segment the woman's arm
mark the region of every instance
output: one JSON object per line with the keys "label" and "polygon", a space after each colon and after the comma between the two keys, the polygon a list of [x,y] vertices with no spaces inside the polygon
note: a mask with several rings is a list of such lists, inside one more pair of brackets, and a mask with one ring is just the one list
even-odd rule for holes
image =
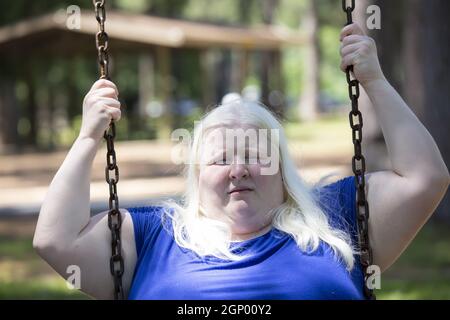
{"label": "woman's arm", "polygon": [[74,143],[63,163],[54,177],[49,187],[41,208],[33,240],[33,246],[38,249],[48,247],[53,247],[58,246],[60,251],[71,246],[74,242],[82,228],[88,224],[90,217],[90,187],[91,167],[97,151],[99,143],[91,138],[85,138],[79,137]]}
{"label": "woman's arm", "polygon": [[41,248],[47,246],[64,248],[72,244],[80,232],[88,223],[90,219],[90,186],[91,168],[104,132],[112,119],[120,120],[120,104],[118,100],[118,90],[114,83],[106,80],[98,80],[87,94],[83,102],[83,110],[82,123],[78,139],[74,143],[66,158],[51,183],[41,208],[33,241],[34,247]]}
{"label": "woman's arm", "polygon": [[379,79],[364,84],[364,88],[371,101],[386,142],[389,158],[391,162],[393,171],[401,176],[425,180],[429,180],[442,183],[443,186],[448,185],[450,180],[448,170],[437,146],[433,138],[424,126],[415,115],[392,86],[384,79]]}
{"label": "woman's arm", "polygon": [[356,23],[343,28],[341,35],[342,44],[341,49],[342,62],[341,68],[344,72],[349,65],[353,65],[354,75],[358,79],[370,98],[387,145],[388,155],[392,164],[392,170],[371,173],[366,175],[366,192],[370,210],[369,227],[369,236],[373,252],[374,264],[378,265],[382,271],[387,269],[400,255],[409,244],[434,211],[445,194],[450,181],[449,173],[437,146],[432,137],[399,95],[384,77],[379,64],[375,42],[365,34]]}
{"label": "woman's arm", "polygon": [[448,184],[449,178],[448,170],[444,162],[437,146],[430,134],[396,91],[388,82],[384,76],[378,60],[376,45],[373,39],[367,36],[357,23],[344,27],[341,34],[341,49],[342,61],[341,68],[344,72],[349,65],[353,65],[355,75],[367,93],[372,103],[377,119],[380,124],[387,145],[388,153],[394,172],[403,177],[419,177],[423,179],[440,179],[443,184]]}
{"label": "woman's arm", "polygon": [[[73,274],[68,272],[68,267],[76,266],[80,272],[79,276],[80,290],[95,298],[102,299],[112,299],[114,295],[113,277],[110,273],[111,241],[111,232],[108,226],[108,211],[100,213],[90,218],[90,181],[92,165],[104,132],[112,119],[116,121],[120,119],[120,104],[117,99],[117,90],[112,82],[101,80],[95,83],[85,99],[83,106],[83,119],[80,133],[51,183],[41,208],[33,241],[33,246],[41,257],[57,272],[66,279]],[[122,255],[125,261],[125,268],[122,280],[124,292],[126,297],[131,285],[132,277],[137,260],[133,226],[129,212],[120,208],[122,219],[121,237]]]}

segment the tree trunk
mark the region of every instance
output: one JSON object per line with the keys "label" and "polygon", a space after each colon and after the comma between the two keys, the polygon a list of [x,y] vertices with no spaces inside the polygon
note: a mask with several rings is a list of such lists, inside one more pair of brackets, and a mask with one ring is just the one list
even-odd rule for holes
{"label": "tree trunk", "polygon": [[[397,1],[378,0],[374,2],[380,6],[382,14],[382,29],[371,33],[377,43],[378,52],[383,71],[389,81],[404,98],[409,106],[426,127],[435,140],[447,165],[450,160],[450,146],[448,124],[450,117],[448,90],[450,86],[450,79],[448,71],[448,60],[450,56],[448,41],[450,37],[450,29],[447,23],[447,14],[450,10],[450,2],[442,0],[425,1],[421,0]],[[368,153],[367,160],[368,168],[375,168],[384,157],[381,147],[385,142],[375,136],[368,143]],[[450,198],[448,193],[444,198],[435,212],[434,219],[444,221],[450,225]],[[392,44],[396,44],[394,49]]]}
{"label": "tree trunk", "polygon": [[172,103],[171,99],[173,96],[173,88],[174,84],[171,75],[172,63],[171,58],[172,56],[170,48],[158,47],[156,51],[156,64],[158,69],[157,72],[160,79],[157,90],[160,94],[163,106],[163,112],[161,116],[158,121],[157,135],[159,139],[170,139],[170,136],[173,129],[173,120]]}
{"label": "tree trunk", "polygon": [[29,69],[26,71],[25,78],[28,90],[27,103],[27,117],[29,120],[30,128],[26,137],[26,144],[33,146],[37,146],[37,138],[39,126],[38,125],[38,121],[37,117],[38,109],[36,98],[36,85],[35,80],[30,69],[33,65],[33,62],[29,62]]}
{"label": "tree trunk", "polygon": [[[419,44],[421,60],[415,65],[422,67],[423,81],[425,92],[423,109],[425,115],[423,120],[425,125],[435,140],[447,165],[450,163],[450,131],[448,125],[450,122],[450,101],[449,97],[450,79],[448,70],[449,66],[450,48],[449,42],[450,36],[450,30],[448,22],[448,14],[450,11],[450,2],[445,0],[435,0],[431,1],[417,1],[421,4],[419,12],[422,16],[420,20],[420,34],[421,46]],[[435,219],[444,221],[450,226],[450,197],[448,192],[433,215]]]}
{"label": "tree trunk", "polygon": [[199,53],[201,58],[200,59],[201,76],[202,100],[202,113],[207,111],[209,106],[213,105],[219,100],[216,96],[213,88],[214,88],[212,81],[214,78],[214,61],[215,57],[214,55],[214,51],[209,49],[201,49]]}
{"label": "tree trunk", "polygon": [[18,151],[17,147],[19,144],[19,138],[17,130],[18,120],[19,116],[18,111],[18,105],[15,93],[15,84],[13,80],[3,79],[0,83],[0,151],[3,153],[14,153]]}
{"label": "tree trunk", "polygon": [[304,63],[305,75],[304,88],[299,105],[299,118],[304,121],[309,121],[316,120],[318,116],[319,102],[319,94],[320,90],[319,85],[320,81],[319,74],[319,60],[320,54],[318,32],[318,13],[317,2],[313,0],[309,0],[307,13],[301,27],[305,32],[308,38],[308,42],[305,48],[305,56]]}
{"label": "tree trunk", "polygon": [[146,128],[148,116],[147,108],[150,102],[155,99],[154,95],[155,89],[155,80],[154,82],[155,71],[153,55],[151,52],[140,53],[138,60],[139,59],[138,75],[139,79],[139,92],[138,96],[139,98],[137,111],[135,115],[139,120],[138,123],[138,128],[133,128],[140,130],[147,130]]}
{"label": "tree trunk", "polygon": [[[281,54],[276,50],[263,50],[261,53],[261,68],[260,72],[261,86],[261,101],[278,115],[281,117],[283,116],[283,107],[281,89],[282,91],[281,74]],[[266,0],[262,2],[263,18],[263,24],[270,25],[273,23],[275,10],[276,10],[280,0]]]}
{"label": "tree trunk", "polygon": [[424,100],[425,90],[422,73],[422,68],[420,67],[423,63],[422,50],[420,50],[421,42],[418,36],[421,33],[422,27],[417,21],[421,21],[421,4],[422,0],[410,0],[408,5],[409,9],[406,13],[405,22],[405,29],[409,31],[404,33],[404,38],[403,57],[406,66],[411,66],[405,68],[404,72],[405,76],[403,85],[403,89],[405,100],[418,118],[423,119],[425,115],[424,104]]}

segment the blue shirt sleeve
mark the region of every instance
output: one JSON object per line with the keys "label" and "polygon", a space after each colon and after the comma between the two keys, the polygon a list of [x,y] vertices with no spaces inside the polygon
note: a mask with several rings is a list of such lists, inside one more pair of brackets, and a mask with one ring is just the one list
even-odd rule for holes
{"label": "blue shirt sleeve", "polygon": [[162,207],[154,206],[145,206],[143,207],[132,207],[127,209],[130,213],[132,219],[134,231],[137,254],[140,258],[143,248],[147,246],[152,246],[158,234],[162,227],[161,217]]}
{"label": "blue shirt sleeve", "polygon": [[332,227],[337,228],[346,232],[350,235],[354,244],[357,244],[358,239],[357,232],[356,209],[356,188],[353,176],[349,176],[328,185],[314,189],[315,196],[321,207],[329,218],[329,221]]}

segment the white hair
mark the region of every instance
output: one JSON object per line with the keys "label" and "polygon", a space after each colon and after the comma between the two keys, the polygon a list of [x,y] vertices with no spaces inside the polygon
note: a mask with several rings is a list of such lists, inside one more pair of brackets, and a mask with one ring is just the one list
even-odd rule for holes
{"label": "white hair", "polygon": [[295,164],[290,156],[283,128],[275,115],[262,104],[239,99],[218,106],[205,114],[196,125],[189,153],[189,161],[184,170],[187,188],[182,196],[182,203],[178,204],[175,200],[171,199],[162,201],[163,212],[170,217],[175,241],[179,246],[192,250],[201,257],[211,255],[222,259],[239,260],[246,256],[233,253],[231,246],[231,228],[224,222],[209,218],[202,211],[199,199],[199,149],[202,136],[211,127],[232,125],[236,123],[251,125],[261,129],[279,129],[279,143],[280,167],[285,196],[285,202],[267,214],[272,215],[272,227],[288,234],[294,239],[301,250],[311,253],[317,250],[321,240],[329,245],[338,261],[344,261],[348,271],[353,270],[355,249],[352,245],[350,236],[347,232],[331,226],[328,218],[316,200],[311,187],[307,185],[298,173]]}

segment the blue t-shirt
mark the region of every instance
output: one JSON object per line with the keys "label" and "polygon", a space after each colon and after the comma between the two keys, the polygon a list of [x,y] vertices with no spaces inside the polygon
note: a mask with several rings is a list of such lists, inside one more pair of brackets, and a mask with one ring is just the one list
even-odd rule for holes
{"label": "blue t-shirt", "polygon": [[[355,266],[349,274],[344,263],[334,259],[332,249],[323,241],[314,253],[303,252],[290,235],[274,228],[266,234],[245,241],[232,243],[233,253],[242,252],[251,256],[240,261],[224,260],[211,256],[201,258],[191,250],[179,246],[175,241],[172,233],[163,226],[160,219],[162,211],[160,206],[128,208],[133,220],[137,253],[138,258],[128,299],[177,300],[209,300],[306,299],[364,299],[363,288],[363,275],[358,256],[355,256]],[[336,182],[314,190],[332,226],[340,228],[350,233],[353,241],[357,239],[355,215],[355,186],[353,177],[348,177]]]}

